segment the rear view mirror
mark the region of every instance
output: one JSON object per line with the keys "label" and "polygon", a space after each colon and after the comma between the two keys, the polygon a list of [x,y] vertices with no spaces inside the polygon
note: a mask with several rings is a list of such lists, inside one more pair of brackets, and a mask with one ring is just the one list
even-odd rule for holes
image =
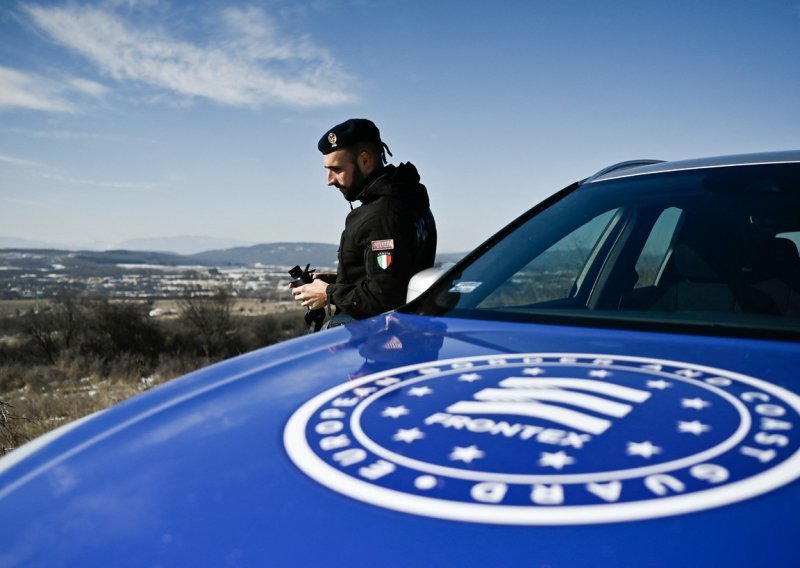
{"label": "rear view mirror", "polygon": [[428,289],[446,273],[455,263],[444,263],[444,264],[423,270],[414,275],[409,282],[406,299],[407,303],[412,301]]}

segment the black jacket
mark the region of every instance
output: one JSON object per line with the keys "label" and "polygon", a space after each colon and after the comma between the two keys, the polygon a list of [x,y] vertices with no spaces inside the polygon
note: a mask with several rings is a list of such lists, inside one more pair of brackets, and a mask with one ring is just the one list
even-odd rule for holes
{"label": "black jacket", "polygon": [[415,167],[409,163],[402,163],[398,166],[388,165],[372,175],[359,198],[362,204],[348,214],[341,238],[338,256],[339,261],[336,280],[327,290],[329,302],[336,306],[338,312],[344,312],[357,319],[379,314],[404,304],[409,280],[417,272],[434,265],[437,237],[435,222],[430,209],[427,191]]}

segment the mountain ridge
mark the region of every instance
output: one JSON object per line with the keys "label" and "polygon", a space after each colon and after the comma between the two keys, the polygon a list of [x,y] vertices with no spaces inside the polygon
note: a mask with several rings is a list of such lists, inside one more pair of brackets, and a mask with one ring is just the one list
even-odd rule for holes
{"label": "mountain ridge", "polygon": [[[208,267],[262,267],[266,266],[285,267],[310,264],[315,269],[335,269],[338,262],[338,246],[333,244],[309,242],[278,242],[211,250],[189,255],[168,252],[119,249],[102,250],[74,250],[46,247],[40,248],[0,247],[0,266],[7,269],[11,267],[26,270],[40,270],[54,267],[75,268],[85,268],[121,265],[197,266]],[[439,253],[436,258],[437,262],[453,262],[463,257],[466,253]]]}
{"label": "mountain ridge", "polygon": [[67,250],[48,248],[0,248],[0,266],[34,270],[56,266],[67,268],[118,265],[200,266],[209,267],[242,267],[273,266],[284,267],[309,263],[318,268],[332,268],[336,266],[338,246],[332,244],[318,243],[270,243],[258,245],[208,251],[190,255],[184,255],[168,252],[116,249],[100,251],[88,250]]}

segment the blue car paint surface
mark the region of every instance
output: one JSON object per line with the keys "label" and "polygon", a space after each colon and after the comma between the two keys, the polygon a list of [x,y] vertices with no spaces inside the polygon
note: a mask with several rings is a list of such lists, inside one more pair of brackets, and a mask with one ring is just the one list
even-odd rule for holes
{"label": "blue car paint surface", "polygon": [[[797,511],[800,506],[800,486],[785,469],[781,481],[770,480],[772,463],[789,463],[797,455],[797,373],[800,357],[796,344],[790,342],[431,317],[393,313],[256,351],[193,373],[98,414],[0,460],[0,566],[508,566],[796,566]],[[341,484],[326,478],[335,461],[319,447],[321,437],[341,435],[341,421],[316,419],[327,400],[353,395],[348,384],[371,386],[370,377],[402,379],[404,370],[437,373],[437,361],[457,362],[467,374],[471,363],[509,365],[521,362],[517,354],[526,354],[527,369],[560,361],[573,367],[631,361],[687,368],[686,380],[703,380],[722,393],[696,408],[686,408],[685,423],[697,426],[676,434],[672,419],[636,407],[629,415],[651,440],[669,440],[658,451],[681,451],[679,445],[738,431],[744,413],[754,422],[736,447],[729,448],[726,476],[748,478],[752,494],[740,500],[735,494],[707,506],[689,494],[678,512],[659,509],[659,501],[691,491],[690,484],[725,484],[688,468],[654,477],[656,485],[643,486],[643,477],[601,478],[599,488],[619,482],[613,502],[640,497],[644,504],[631,519],[556,520],[570,505],[605,505],[604,500],[584,492],[563,502],[531,501],[534,484],[522,484],[499,505],[536,512],[535,521],[512,521],[488,518],[463,520],[440,501],[469,501],[469,495],[456,494],[466,481],[437,474],[416,477],[440,482],[407,490],[389,476],[374,481],[377,497],[348,493],[349,477],[334,471]],[[615,439],[620,417],[603,436],[584,435],[585,444],[487,434],[454,422],[445,429],[436,394],[403,405],[409,413],[419,407],[428,419],[415,434],[455,446],[468,435],[487,451],[502,444],[518,450],[494,456],[490,467],[520,473],[524,467],[518,452],[530,451],[530,456],[561,456],[561,462],[537,462],[555,475],[623,460],[625,444],[647,440],[619,438],[620,455],[589,454],[592,443]],[[396,438],[394,420],[384,428],[376,407],[363,409],[364,435],[397,446],[411,461],[421,459],[422,440]],[[310,449],[330,462],[317,471],[289,456],[295,449],[286,428],[304,407],[309,409],[308,421],[296,427]],[[787,393],[781,398],[755,387],[724,394],[725,377],[742,375]],[[461,462],[464,471],[479,469],[476,455]],[[407,513],[403,498],[419,501],[422,510]],[[775,421],[756,441],[760,422]],[[438,464],[447,470],[449,446]],[[397,466],[397,476],[417,475]],[[429,385],[421,374],[416,385]],[[373,389],[359,396],[379,396]],[[440,489],[441,497],[424,497]]]}

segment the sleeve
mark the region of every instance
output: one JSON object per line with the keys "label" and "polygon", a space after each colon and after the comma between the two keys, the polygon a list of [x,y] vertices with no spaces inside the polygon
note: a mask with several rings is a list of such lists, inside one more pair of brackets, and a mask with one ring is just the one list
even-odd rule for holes
{"label": "sleeve", "polygon": [[328,290],[329,301],[340,309],[357,318],[376,315],[405,304],[408,283],[414,272],[415,244],[415,231],[411,222],[397,215],[374,216],[364,224],[357,239],[357,245],[363,249],[363,277],[350,284],[338,283],[329,285]]}

